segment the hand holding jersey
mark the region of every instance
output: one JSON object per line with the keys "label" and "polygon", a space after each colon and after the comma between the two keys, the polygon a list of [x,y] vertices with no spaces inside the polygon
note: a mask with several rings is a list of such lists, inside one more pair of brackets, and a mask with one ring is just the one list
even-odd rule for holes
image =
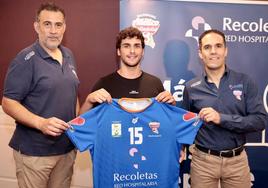
{"label": "hand holding jersey", "polygon": [[133,186],[140,187],[151,186],[165,188],[178,188],[178,182],[180,164],[178,160],[182,144],[191,144],[201,124],[201,122],[196,114],[184,110],[164,103],[160,103],[153,99],[144,98],[146,99],[113,99],[111,104],[104,103],[85,113],[71,121],[70,122],[71,128],[66,133],[75,145],[81,151],[90,150],[93,162],[93,178],[94,188],[128,186]]}
{"label": "hand holding jersey", "polygon": [[217,125],[220,124],[220,114],[214,109],[210,107],[204,107],[206,108],[202,108],[199,113],[199,117],[204,121],[208,123],[208,122],[212,122]]}
{"label": "hand holding jersey", "polygon": [[[85,102],[81,108],[79,114],[81,114],[88,110],[89,109],[94,105],[94,103],[100,103],[106,102],[110,103],[112,102],[112,98],[109,92],[107,91],[103,88],[100,89],[93,92],[88,95]],[[159,102],[163,102],[168,103],[174,105],[176,104],[176,102],[174,98],[171,94],[171,93],[167,91],[164,91],[160,93],[154,98]]]}

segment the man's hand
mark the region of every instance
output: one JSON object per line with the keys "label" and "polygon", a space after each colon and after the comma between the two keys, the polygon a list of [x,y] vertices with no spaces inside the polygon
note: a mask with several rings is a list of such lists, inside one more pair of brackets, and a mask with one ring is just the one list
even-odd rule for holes
{"label": "man's hand", "polygon": [[53,136],[58,136],[60,135],[69,128],[71,126],[62,120],[55,117],[51,117],[53,118],[44,119],[44,118],[41,119],[38,125],[38,128],[43,134]]}
{"label": "man's hand", "polygon": [[112,98],[110,94],[111,93],[108,93],[105,89],[101,88],[101,89],[95,91],[89,94],[80,109],[79,114],[83,114],[84,113],[93,107],[94,103],[101,103],[106,102],[110,103],[112,102]]}
{"label": "man's hand", "polygon": [[220,124],[220,115],[217,111],[210,107],[205,107],[207,108],[202,108],[200,112],[199,111],[199,116],[203,121],[208,122],[212,122],[216,124]]}
{"label": "man's hand", "polygon": [[95,91],[89,94],[86,99],[86,102],[88,102],[92,104],[97,103],[95,102],[100,103],[106,102],[110,103],[112,102],[112,98],[111,96],[105,89],[101,88],[101,89]]}
{"label": "man's hand", "polygon": [[167,103],[171,104],[175,106],[176,104],[176,102],[174,98],[171,94],[171,93],[167,91],[164,91],[160,93],[156,96],[156,100],[159,102]]}

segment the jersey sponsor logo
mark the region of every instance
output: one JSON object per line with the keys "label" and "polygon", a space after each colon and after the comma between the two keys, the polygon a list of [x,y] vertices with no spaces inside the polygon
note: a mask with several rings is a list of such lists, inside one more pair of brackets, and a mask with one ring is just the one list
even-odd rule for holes
{"label": "jersey sponsor logo", "polygon": [[121,137],[122,136],[121,123],[113,123],[112,126],[112,136],[115,137]]}
{"label": "jersey sponsor logo", "polygon": [[147,182],[131,182],[129,183],[127,182],[114,184],[114,187],[112,188],[120,188],[135,187],[154,187],[158,186],[158,182],[156,181],[149,181]]}
{"label": "jersey sponsor logo", "polygon": [[136,157],[137,161],[135,163],[134,161],[133,167],[136,169],[140,168],[139,167],[139,162],[141,161],[145,161],[147,160],[145,156],[144,155],[140,155],[140,154],[137,148],[134,147],[129,150],[129,154],[131,157],[135,157],[136,154],[137,158]]}
{"label": "jersey sponsor logo", "polygon": [[[151,181],[153,180],[157,180],[158,176],[158,173],[154,172],[150,172],[140,173],[138,170],[136,173],[128,174],[113,173],[114,184],[115,182],[114,187],[120,187],[145,186],[149,186],[158,185],[158,182],[156,181]],[[139,169],[140,165],[141,162],[147,160],[145,156],[141,154],[137,148],[135,147],[133,147],[129,149],[129,155],[136,161],[132,164],[133,166],[132,167],[136,169]]]}
{"label": "jersey sponsor logo", "polygon": [[160,122],[151,122],[150,121],[149,126],[151,129],[153,133],[158,134],[159,134],[159,130],[158,130],[160,126]]}
{"label": "jersey sponsor logo", "polygon": [[153,173],[147,172],[143,173],[138,172],[131,174],[122,174],[116,173],[112,174],[115,176],[113,176],[114,178],[114,182],[120,182],[129,181],[133,180],[131,181],[144,180],[156,180],[158,177],[158,173]]}

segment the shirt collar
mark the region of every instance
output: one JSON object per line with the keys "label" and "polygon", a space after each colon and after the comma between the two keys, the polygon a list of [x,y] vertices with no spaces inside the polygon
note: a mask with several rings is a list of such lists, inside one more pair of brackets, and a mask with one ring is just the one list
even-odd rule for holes
{"label": "shirt collar", "polygon": [[[40,46],[39,40],[36,40],[35,44],[34,42],[34,47],[43,59],[50,58],[52,57],[45,51],[41,45]],[[62,45],[59,45],[59,49],[61,50],[63,57],[64,58],[68,58],[69,56],[65,51],[64,49],[63,51]]]}
{"label": "shirt collar", "polygon": [[[228,76],[230,74],[230,70],[225,64],[225,70],[223,75],[222,78]],[[202,75],[205,80],[207,81],[207,75],[205,71],[203,71]]]}

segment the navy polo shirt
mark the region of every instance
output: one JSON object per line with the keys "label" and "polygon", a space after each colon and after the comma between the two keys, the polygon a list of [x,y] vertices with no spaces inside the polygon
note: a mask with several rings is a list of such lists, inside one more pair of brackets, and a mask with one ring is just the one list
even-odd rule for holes
{"label": "navy polo shirt", "polygon": [[[59,47],[63,55],[63,61],[62,65],[51,57],[47,53],[40,45],[37,40],[35,43],[21,51],[10,64],[5,80],[4,92],[4,96],[19,102],[31,112],[45,118],[56,117],[67,122],[76,116],[76,110],[77,92],[79,81],[76,74],[76,65],[72,54],[70,50],[62,46]],[[56,137],[45,135],[40,131],[23,125],[16,121],[16,128],[12,138],[9,144],[12,148],[24,154],[34,156],[46,156],[63,154],[71,151],[74,147],[65,134]]]}
{"label": "navy polo shirt", "polygon": [[221,151],[236,148],[246,143],[246,133],[260,131],[265,128],[266,120],[266,113],[261,99],[258,93],[257,85],[246,75],[226,68],[225,74],[222,77],[218,89],[214,83],[208,83],[206,75],[199,77],[187,82],[184,92],[184,96],[183,107],[191,111],[198,113],[203,107],[211,107],[220,113],[221,121],[219,125],[216,125],[210,122],[203,125],[196,136],[195,143],[206,148]]}

